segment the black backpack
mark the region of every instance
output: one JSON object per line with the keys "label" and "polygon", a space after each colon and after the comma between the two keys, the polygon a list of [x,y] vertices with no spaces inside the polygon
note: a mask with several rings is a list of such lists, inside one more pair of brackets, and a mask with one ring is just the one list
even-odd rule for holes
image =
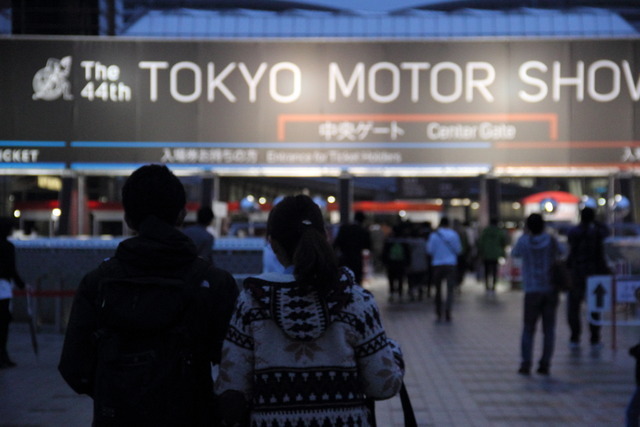
{"label": "black backpack", "polygon": [[402,262],[406,261],[406,257],[405,250],[403,243],[399,242],[400,241],[395,241],[390,245],[389,252],[388,256],[390,261],[395,261]]}
{"label": "black backpack", "polygon": [[582,272],[585,276],[597,274],[610,274],[606,261],[604,249],[604,244],[602,235],[604,234],[599,223],[593,223],[586,227],[580,225],[580,233],[569,243],[571,244],[569,256],[567,260],[567,266]]}
{"label": "black backpack", "polygon": [[[184,278],[151,277],[127,277],[124,269],[117,260],[110,260],[112,271],[100,282],[98,296],[98,323],[95,337],[97,352],[97,361],[94,391],[94,425],[192,425],[201,424],[206,410],[201,403],[207,399],[207,390],[201,390],[198,374],[211,374],[208,361],[197,360],[200,356],[197,347],[204,344],[197,342],[198,316],[198,292],[210,264],[198,258],[189,268]],[[197,367],[207,367],[204,372]]]}

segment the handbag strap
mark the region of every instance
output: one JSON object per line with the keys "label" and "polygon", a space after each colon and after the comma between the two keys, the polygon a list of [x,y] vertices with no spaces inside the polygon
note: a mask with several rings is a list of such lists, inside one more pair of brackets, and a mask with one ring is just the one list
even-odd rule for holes
{"label": "handbag strap", "polygon": [[458,254],[457,253],[455,249],[450,242],[446,239],[444,235],[441,234],[440,230],[436,230],[436,234],[438,235],[440,239],[445,245],[453,255],[457,257]]}
{"label": "handbag strap", "polygon": [[405,427],[417,427],[417,423],[410,399],[406,387],[403,381],[400,391],[400,396],[404,417],[404,421]]}
{"label": "handbag strap", "polygon": [[370,414],[370,418],[369,422],[371,427],[377,427],[376,415],[375,410],[375,400],[371,398],[366,398],[365,400],[365,404],[368,409]]}
{"label": "handbag strap", "polygon": [[[403,411],[404,419],[404,423],[405,427],[417,427],[417,423],[410,399],[404,382],[403,380],[399,394]],[[372,398],[367,398],[365,402],[372,416],[371,423],[372,427],[377,427],[377,424],[375,414],[375,402]]]}

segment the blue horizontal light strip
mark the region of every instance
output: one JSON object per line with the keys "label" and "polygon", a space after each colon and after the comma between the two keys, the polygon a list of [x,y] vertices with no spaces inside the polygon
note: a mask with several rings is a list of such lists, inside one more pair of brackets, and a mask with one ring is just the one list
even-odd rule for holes
{"label": "blue horizontal light strip", "polygon": [[[136,169],[144,165],[153,164],[161,164],[161,162],[153,162],[132,163],[71,163],[70,169],[75,170],[100,170],[104,169],[113,170],[119,170]],[[192,164],[170,163],[164,163],[169,167],[173,169],[192,169],[197,168],[199,169],[211,167],[211,164]],[[257,165],[249,165],[244,167],[252,166],[254,167]]]}
{"label": "blue horizontal light strip", "polygon": [[393,148],[452,149],[471,148],[488,149],[493,145],[489,142],[378,142],[374,143],[360,142],[327,142],[323,141],[313,142],[264,142],[260,143],[236,142],[105,142],[83,141],[72,141],[70,147],[89,148],[276,148],[305,149],[312,148],[316,149],[333,148],[384,148],[389,149]]}
{"label": "blue horizontal light strip", "polygon": [[169,142],[104,142],[82,141],[71,141],[71,147],[90,148],[175,148],[188,146],[191,147],[195,147],[202,143],[191,143]]}
{"label": "blue horizontal light strip", "polygon": [[[296,164],[266,164],[262,163],[256,164],[217,164],[213,163],[193,164],[166,163],[167,166],[173,169],[198,169],[207,168],[226,169],[271,168],[275,167],[280,168],[292,168],[309,167],[332,168],[357,167],[380,168],[412,168],[431,169],[454,168],[491,168],[490,164],[446,164],[440,165],[410,164],[310,164],[306,163]],[[141,166],[155,162],[146,162],[142,163],[71,163],[70,168],[74,170],[101,169],[117,170],[122,169],[136,169]]]}
{"label": "blue horizontal light strip", "polygon": [[71,163],[69,168],[73,170],[100,169],[108,169],[112,170],[117,169],[136,169],[144,165],[148,164],[153,162],[145,162],[141,163]]}
{"label": "blue horizontal light strip", "polygon": [[[493,166],[489,164],[475,164],[471,163],[449,164],[435,164],[413,163],[404,163],[402,164],[392,164],[380,165],[389,168],[412,168],[431,169],[454,168],[489,168]],[[348,166],[354,166],[375,167],[379,165],[368,163],[366,164],[353,165],[349,164]]]}
{"label": "blue horizontal light strip", "polygon": [[15,163],[0,163],[0,169],[6,168],[19,169],[65,169],[66,164],[62,162],[54,162],[48,163],[44,162],[40,163]]}
{"label": "blue horizontal light strip", "polygon": [[11,147],[65,147],[65,141],[28,141],[6,140],[0,140],[0,146]]}

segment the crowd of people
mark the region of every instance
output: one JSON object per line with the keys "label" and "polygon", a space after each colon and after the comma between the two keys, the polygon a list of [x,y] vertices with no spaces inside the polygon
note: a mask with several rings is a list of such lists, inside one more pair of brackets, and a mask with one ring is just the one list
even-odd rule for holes
{"label": "crowd of people", "polygon": [[[434,298],[437,320],[451,321],[454,296],[458,293],[468,274],[484,275],[485,286],[488,294],[494,294],[497,282],[500,275],[499,268],[505,257],[509,240],[507,232],[498,226],[497,220],[492,219],[490,224],[480,232],[475,228],[456,219],[452,221],[447,217],[442,217],[435,230],[430,222],[419,223],[403,222],[387,228],[391,230],[384,236],[380,251],[375,252],[372,245],[360,246],[357,250],[358,256],[362,259],[362,250],[369,249],[370,264],[367,270],[372,271],[378,266],[386,276],[388,281],[388,297],[390,302],[419,301]],[[342,227],[337,236],[341,236]]]}
{"label": "crowd of people", "polygon": [[[199,210],[197,225],[182,229],[187,196],[178,178],[164,165],[146,165],[133,172],[121,190],[126,222],[136,235],[119,243],[115,255],[84,276],[74,299],[59,365],[64,380],[77,392],[91,396],[94,402],[93,425],[212,425],[230,426],[295,425],[375,425],[374,400],[390,398],[401,390],[405,368],[399,344],[386,335],[374,296],[366,289],[367,264],[363,255],[375,247],[363,213],[359,212],[331,238],[321,210],[309,196],[287,196],[269,212],[264,272],[238,285],[231,274],[214,266],[213,237],[207,229],[214,217],[209,207]],[[573,350],[581,347],[581,312],[588,276],[609,273],[604,254],[604,242],[609,229],[596,220],[593,209],[583,208],[580,223],[569,231],[566,249],[548,229],[541,214],[531,214],[526,220],[524,234],[512,243],[494,218],[478,233],[466,225],[443,216],[435,230],[428,224],[399,223],[385,236],[378,255],[389,283],[389,302],[433,300],[437,322],[452,322],[455,297],[468,273],[474,272],[489,296],[495,294],[500,262],[509,244],[513,244],[510,256],[522,259],[523,320],[519,374],[530,375],[535,362],[533,344],[538,321],[542,322],[543,346],[536,373],[550,376],[560,291],[552,273],[557,263],[564,263],[571,273],[567,296],[567,322],[571,331],[570,345]],[[11,285],[26,286],[16,271],[13,245],[6,240],[11,224],[0,223],[0,260],[0,369],[15,366],[6,351]],[[627,411],[628,425],[636,425],[640,412],[640,386],[633,395]],[[595,315],[589,325],[589,342],[593,350],[601,348],[599,318]],[[210,374],[213,365],[218,367],[217,375]],[[637,346],[630,353],[640,358]]]}
{"label": "crowd of people", "polygon": [[[555,264],[565,265],[569,272],[568,282],[561,287],[567,291],[567,323],[571,331],[570,346],[574,351],[580,349],[582,328],[581,313],[586,294],[587,276],[610,274],[604,254],[604,241],[609,234],[608,228],[596,220],[594,210],[586,206],[581,212],[580,223],[568,231],[566,246],[560,243],[555,232],[551,232],[541,214],[531,214],[526,220],[523,235],[511,243],[508,233],[499,226],[497,219],[490,219],[489,224],[479,232],[456,220],[451,226],[449,218],[442,217],[437,228],[432,229],[430,224],[397,224],[386,238],[380,256],[388,278],[390,302],[402,301],[406,282],[407,301],[420,300],[425,296],[431,298],[433,288],[436,321],[451,321],[455,297],[467,273],[475,272],[479,282],[483,282],[488,296],[494,295],[500,275],[500,266],[507,255],[507,247],[513,245],[509,257],[521,259],[521,278],[524,297],[523,310],[523,329],[521,339],[521,361],[518,373],[530,376],[533,363],[533,343],[538,319],[542,322],[543,348],[536,373],[549,376],[555,342],[556,314],[561,290],[552,278]],[[593,351],[601,349],[599,318],[598,313],[592,313],[589,325],[589,342]]]}

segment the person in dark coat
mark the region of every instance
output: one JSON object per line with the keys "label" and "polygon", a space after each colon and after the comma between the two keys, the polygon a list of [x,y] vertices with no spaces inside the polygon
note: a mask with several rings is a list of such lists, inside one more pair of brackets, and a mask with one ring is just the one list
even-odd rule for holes
{"label": "person in dark coat", "polygon": [[[113,271],[124,271],[129,277],[164,277],[170,279],[183,279],[191,274],[195,265],[204,263],[204,277],[197,289],[194,302],[195,321],[190,323],[188,334],[194,344],[191,350],[196,382],[191,394],[198,397],[197,401],[189,405],[197,407],[191,415],[193,419],[182,419],[182,425],[207,425],[211,420],[205,419],[212,396],[211,363],[216,364],[220,361],[222,344],[239,290],[234,279],[228,272],[215,268],[209,263],[199,258],[194,243],[178,229],[184,217],[186,200],[184,188],[178,179],[165,165],[147,165],[138,169],[128,178],[121,191],[126,223],[138,234],[120,243],[113,258],[108,259],[82,279],[73,302],[59,365],[59,370],[66,382],[77,392],[94,398],[94,425],[105,425],[96,421],[100,404],[94,397],[97,354],[96,338],[100,336],[99,322],[101,313],[99,300],[100,288]],[[153,413],[154,420],[162,420],[168,424],[178,409],[179,394],[176,390],[169,402],[159,402],[160,413]],[[109,424],[130,425],[132,420],[117,420]],[[147,420],[150,425],[158,422]]]}
{"label": "person in dark coat", "polygon": [[[570,270],[571,284],[567,297],[567,305],[568,323],[571,331],[570,340],[570,348],[579,349],[582,329],[581,308],[582,303],[585,299],[587,277],[593,275],[606,274],[610,273],[606,263],[604,252],[604,240],[609,234],[609,228],[595,220],[595,212],[592,208],[586,207],[581,212],[581,219],[580,224],[572,228],[568,233],[569,253],[567,265]],[[600,325],[590,322],[589,326],[590,332],[590,343],[596,351],[600,346]],[[593,313],[591,318],[597,322],[600,314]]]}
{"label": "person in dark coat", "polygon": [[10,359],[7,351],[7,347],[9,327],[12,317],[10,309],[12,294],[12,286],[14,285],[21,289],[25,289],[25,284],[18,273],[15,264],[15,246],[7,239],[11,232],[12,228],[12,224],[10,218],[0,218],[0,368],[6,368],[15,367],[16,363]]}
{"label": "person in dark coat", "polygon": [[365,216],[363,212],[359,211],[355,213],[353,223],[341,226],[332,246],[338,251],[339,257],[339,263],[353,271],[357,283],[362,286],[364,265],[363,260],[363,251],[371,249],[371,240],[369,231],[364,226]]}

